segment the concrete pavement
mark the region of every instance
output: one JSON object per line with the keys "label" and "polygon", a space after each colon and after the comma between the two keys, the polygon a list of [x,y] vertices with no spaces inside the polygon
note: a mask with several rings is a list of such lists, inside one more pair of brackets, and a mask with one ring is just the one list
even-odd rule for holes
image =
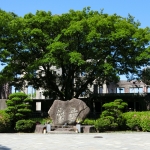
{"label": "concrete pavement", "polygon": [[0,150],[150,150],[150,133],[148,132],[114,132],[112,133],[91,133],[87,134],[83,133],[75,134],[47,134],[27,133],[1,133],[0,136]]}

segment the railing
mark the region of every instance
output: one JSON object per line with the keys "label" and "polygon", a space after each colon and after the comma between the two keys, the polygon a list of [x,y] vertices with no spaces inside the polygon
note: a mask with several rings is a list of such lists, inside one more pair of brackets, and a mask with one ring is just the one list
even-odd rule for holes
{"label": "railing", "polygon": [[150,95],[150,93],[94,93],[89,96],[143,96]]}

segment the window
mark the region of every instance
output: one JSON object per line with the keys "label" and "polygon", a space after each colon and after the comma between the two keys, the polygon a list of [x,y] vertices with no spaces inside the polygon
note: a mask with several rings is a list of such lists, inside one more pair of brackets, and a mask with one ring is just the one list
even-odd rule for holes
{"label": "window", "polygon": [[36,111],[41,111],[41,102],[36,102]]}
{"label": "window", "polygon": [[117,93],[125,93],[125,88],[121,87],[117,88]]}
{"label": "window", "polygon": [[143,88],[132,87],[131,89],[130,87],[130,93],[143,93]]}
{"label": "window", "polygon": [[101,87],[99,87],[99,93],[103,93],[103,88]]}
{"label": "window", "polygon": [[150,87],[147,88],[147,93],[150,93]]}

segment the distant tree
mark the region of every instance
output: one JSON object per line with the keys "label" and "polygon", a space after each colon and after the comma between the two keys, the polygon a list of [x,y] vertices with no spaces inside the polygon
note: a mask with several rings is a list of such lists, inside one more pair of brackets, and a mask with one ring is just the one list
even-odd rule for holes
{"label": "distant tree", "polygon": [[150,68],[148,67],[144,69],[140,72],[140,74],[139,79],[142,80],[145,84],[150,85]]}
{"label": "distant tree", "polygon": [[[136,73],[140,68],[148,62],[149,57],[144,57],[142,56],[149,52],[149,39],[150,32],[149,28],[142,29],[139,22],[135,22],[133,17],[130,15],[126,18],[124,18],[115,14],[113,15],[104,14],[103,12],[93,11],[89,8],[85,8],[81,11],[77,11],[71,10],[67,13],[60,15],[52,15],[51,12],[37,11],[35,15],[30,13],[25,15],[23,18],[17,17],[10,22],[9,25],[6,41],[2,42],[9,45],[5,48],[2,48],[0,53],[2,57],[1,62],[8,64],[1,73],[1,80],[8,80],[19,89],[27,84],[32,85],[36,89],[41,88],[45,89],[45,96],[53,97],[64,100],[70,99],[75,96],[77,99],[82,92],[88,93],[88,85],[92,84],[95,79],[98,84],[101,84],[105,81],[119,81],[119,75],[132,73]],[[60,74],[54,73],[55,69],[60,69]]]}

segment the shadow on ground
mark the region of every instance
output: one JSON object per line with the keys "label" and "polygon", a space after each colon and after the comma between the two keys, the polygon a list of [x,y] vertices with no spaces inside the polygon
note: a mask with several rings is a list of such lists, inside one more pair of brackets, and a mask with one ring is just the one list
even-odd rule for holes
{"label": "shadow on ground", "polygon": [[0,150],[10,150],[12,149],[5,146],[1,145],[0,145]]}

